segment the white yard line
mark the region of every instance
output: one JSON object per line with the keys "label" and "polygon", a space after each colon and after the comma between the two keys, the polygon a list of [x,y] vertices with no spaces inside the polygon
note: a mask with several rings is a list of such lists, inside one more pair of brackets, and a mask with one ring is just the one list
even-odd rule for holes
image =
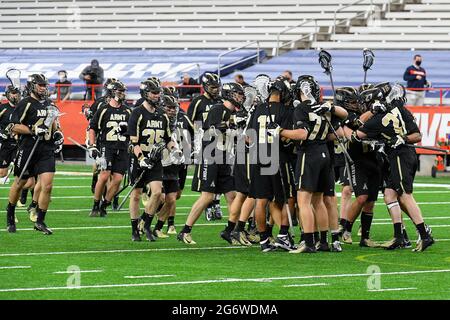
{"label": "white yard line", "polygon": [[167,282],[145,283],[112,284],[95,285],[91,285],[72,287],[63,286],[57,287],[45,287],[23,288],[16,288],[0,289],[0,292],[40,291],[67,290],[77,289],[75,290],[86,289],[113,288],[128,287],[164,286],[179,285],[207,284],[220,283],[252,282],[261,282],[283,280],[303,279],[330,278],[360,277],[364,277],[376,275],[406,275],[415,274],[438,273],[443,273],[450,272],[450,269],[445,269],[443,270],[422,270],[412,271],[375,273],[371,274],[364,273],[356,274],[343,274],[321,275],[297,276],[274,277],[262,278],[242,278],[222,279],[202,280]]}
{"label": "white yard line", "polygon": [[244,249],[247,247],[239,246],[221,246],[217,247],[191,247],[169,248],[160,248],[138,249],[128,249],[98,250],[76,251],[47,252],[18,253],[10,253],[0,254],[0,257],[7,257],[30,256],[35,256],[58,255],[68,255],[91,254],[118,253],[135,253],[158,252],[185,251],[201,251],[231,249]]}
{"label": "white yard line", "polygon": [[83,273],[100,273],[104,271],[102,270],[81,270],[79,271],[61,271],[53,272],[53,274],[66,274]]}
{"label": "white yard line", "polygon": [[411,287],[407,288],[392,288],[380,289],[368,290],[368,292],[377,292],[394,291],[399,291],[412,290],[416,290],[418,289],[414,287]]}
{"label": "white yard line", "polygon": [[313,283],[311,284],[296,284],[288,285],[284,285],[282,286],[286,288],[293,287],[305,287],[322,286],[326,286],[330,284],[324,283]]}
{"label": "white yard line", "polygon": [[133,279],[150,278],[155,278],[170,277],[174,277],[177,275],[144,275],[140,276],[125,276],[123,277],[129,279]]}
{"label": "white yard line", "polygon": [[0,266],[0,270],[11,269],[28,269],[32,267],[30,266]]}

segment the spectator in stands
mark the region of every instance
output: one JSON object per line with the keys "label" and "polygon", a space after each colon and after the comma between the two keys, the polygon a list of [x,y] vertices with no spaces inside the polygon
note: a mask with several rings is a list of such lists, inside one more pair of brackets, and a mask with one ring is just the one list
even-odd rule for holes
{"label": "spectator in stands", "polygon": [[180,98],[186,98],[191,99],[194,94],[198,94],[200,93],[200,89],[199,88],[191,87],[182,87],[185,85],[190,85],[188,86],[194,85],[198,85],[197,81],[191,77],[188,73],[184,73],[182,77],[182,80],[181,87],[178,88]]}
{"label": "spectator in stands", "polygon": [[90,65],[84,68],[79,77],[81,80],[85,81],[86,85],[86,91],[84,99],[87,100],[92,100],[92,89],[94,86],[95,96],[94,100],[102,96],[102,85],[104,81],[104,71],[99,65],[99,60],[93,59]]}
{"label": "spectator in stands", "polygon": [[[403,78],[407,83],[407,88],[418,89],[422,89],[431,85],[426,78],[426,73],[425,68],[421,67],[422,59],[421,55],[414,55],[414,64],[406,68]],[[407,105],[413,105],[420,106],[424,105],[425,90],[407,90]]]}
{"label": "spectator in stands", "polygon": [[246,83],[242,74],[236,74],[234,77],[234,81],[239,84],[243,86],[244,87],[249,85],[250,84]]}
{"label": "spectator in stands", "polygon": [[58,75],[59,79],[56,81],[55,86],[54,92],[52,93],[57,95],[57,99],[63,101],[69,100],[70,98],[71,93],[72,89],[72,82],[67,79],[67,74],[66,70],[60,70],[59,72],[58,70]]}
{"label": "spectator in stands", "polygon": [[282,76],[286,79],[291,83],[293,80],[293,76],[291,71],[289,70],[285,70],[282,74]]}

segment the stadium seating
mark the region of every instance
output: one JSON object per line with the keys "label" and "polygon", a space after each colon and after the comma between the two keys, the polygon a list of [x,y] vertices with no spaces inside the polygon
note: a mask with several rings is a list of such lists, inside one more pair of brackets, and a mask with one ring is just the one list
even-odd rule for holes
{"label": "stadium seating", "polygon": [[[51,48],[66,49],[70,48],[99,49],[138,48],[174,48],[178,49],[213,48],[231,48],[239,46],[244,42],[257,39],[265,49],[275,48],[277,33],[287,27],[294,26],[309,19],[316,19],[318,27],[323,27],[322,32],[328,34],[333,24],[336,9],[354,2],[354,0],[286,0],[279,6],[268,0],[232,1],[208,0],[176,1],[85,1],[81,0],[69,1],[18,1],[6,0],[1,3],[0,18],[0,45],[4,48]],[[365,12],[370,8],[369,0],[362,3],[345,8],[337,14],[337,18],[344,19],[353,17],[359,12]],[[317,30],[312,24],[299,29],[294,29],[282,35],[281,40],[294,40]],[[385,8],[387,0],[374,0],[374,2]]]}

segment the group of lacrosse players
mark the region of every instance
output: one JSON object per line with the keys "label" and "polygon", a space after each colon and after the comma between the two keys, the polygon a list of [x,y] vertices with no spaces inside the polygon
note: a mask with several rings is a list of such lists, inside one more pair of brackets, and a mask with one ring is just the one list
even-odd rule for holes
{"label": "group of lacrosse players", "polygon": [[[204,92],[191,101],[186,113],[180,108],[176,87],[162,87],[159,78],[150,77],[140,83],[140,99],[132,106],[127,104],[125,84],[117,79],[108,79],[104,86],[104,96],[96,100],[91,106],[85,105],[82,110],[88,120],[86,147],[82,146],[94,161],[92,217],[106,217],[109,206],[119,210],[128,199],[132,241],[141,241],[141,235],[149,241],[167,238],[171,234],[184,244],[195,245],[192,229],[204,211],[207,220],[222,219],[220,201],[222,194],[228,209],[228,222],[219,236],[231,245],[251,246],[259,243],[262,252],[281,250],[291,253],[342,252],[341,243],[352,244],[352,226],[360,215],[359,246],[364,247],[379,247],[389,250],[412,247],[401,216],[403,211],[417,227],[418,239],[414,251],[423,251],[434,243],[431,233],[412,194],[417,162],[414,144],[421,141],[421,135],[413,116],[405,107],[405,88],[398,83],[362,84],[358,87],[341,87],[334,90],[331,72],[331,55],[324,51],[319,54],[319,62],[331,79],[333,99],[325,102],[320,84],[310,75],[301,75],[296,82],[282,76],[272,79],[266,74],[259,74],[250,85],[243,86],[237,83],[222,83],[217,73],[205,72],[199,79]],[[0,176],[7,177],[9,163],[14,162],[14,181],[11,186],[7,211],[7,230],[16,233],[15,208],[25,184],[34,186],[33,200],[29,208],[36,229],[46,234],[52,233],[45,223],[55,169],[55,153],[60,152],[64,139],[59,126],[57,107],[48,99],[48,82],[44,75],[34,74],[28,78],[25,97],[21,99],[20,88],[10,85],[6,90],[7,103],[0,106],[1,143],[0,156]],[[374,207],[381,191],[393,224],[394,237],[386,243],[377,243],[370,238]],[[182,196],[189,164],[193,164],[192,190],[199,193],[180,232],[175,230],[176,203]],[[374,56],[364,52],[364,72],[370,68]],[[336,181],[342,185],[340,211],[335,190]],[[300,229],[300,242],[294,243],[294,229],[297,225]],[[276,224],[278,235],[272,235]],[[145,210],[140,210],[141,200]],[[167,220],[167,230],[162,231]]]}

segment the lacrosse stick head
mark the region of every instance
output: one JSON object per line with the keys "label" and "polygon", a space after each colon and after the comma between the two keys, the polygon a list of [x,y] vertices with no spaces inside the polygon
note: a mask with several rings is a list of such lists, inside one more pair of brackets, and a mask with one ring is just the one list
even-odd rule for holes
{"label": "lacrosse stick head", "polygon": [[261,101],[265,101],[268,99],[269,95],[269,90],[270,78],[268,75],[264,74],[260,74],[255,77],[253,84],[255,88],[256,89]]}
{"label": "lacrosse stick head", "polygon": [[386,98],[386,101],[391,108],[402,107],[406,104],[407,99],[406,98],[406,93],[405,88],[402,84],[398,83],[394,83],[391,87],[391,91],[389,93]]}
{"label": "lacrosse stick head", "polygon": [[[311,105],[320,102],[320,97],[321,93],[320,91],[320,87],[317,81],[312,76],[308,75],[303,75],[298,78],[295,87],[295,92],[296,98],[302,102],[307,100],[311,101]],[[302,99],[302,94],[305,98],[307,99]]]}
{"label": "lacrosse stick head", "polygon": [[332,59],[331,54],[324,50],[321,50],[319,53],[319,62],[321,66],[326,74],[330,74],[332,67],[331,61]]}
{"label": "lacrosse stick head", "polygon": [[44,121],[44,125],[48,128],[50,128],[53,123],[57,118],[59,115],[59,111],[57,107],[52,103],[47,106],[47,113],[46,117]]}
{"label": "lacrosse stick head", "polygon": [[369,49],[365,48],[363,51],[363,69],[365,72],[370,69],[374,61],[374,59],[375,57],[373,52]]}
{"label": "lacrosse stick head", "polygon": [[253,105],[257,96],[257,91],[255,87],[251,86],[245,86],[244,89],[244,94],[246,98],[243,104],[244,109],[248,112],[250,112],[249,111]]}
{"label": "lacrosse stick head", "polygon": [[21,71],[17,69],[13,68],[11,68],[6,72],[6,76],[11,83],[11,84],[15,89],[20,90],[20,81]]}

